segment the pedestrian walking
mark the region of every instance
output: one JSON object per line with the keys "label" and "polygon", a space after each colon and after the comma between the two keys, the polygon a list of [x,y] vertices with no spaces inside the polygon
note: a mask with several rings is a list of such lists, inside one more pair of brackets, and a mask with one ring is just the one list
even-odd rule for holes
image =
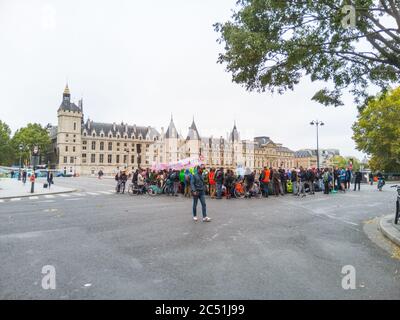
{"label": "pedestrian walking", "polygon": [[50,189],[52,184],[54,183],[53,178],[53,173],[50,171],[49,170],[47,177],[48,188]]}
{"label": "pedestrian walking", "polygon": [[203,168],[199,166],[198,166],[191,178],[190,182],[192,195],[193,197],[193,209],[192,213],[193,215],[193,219],[196,223],[198,221],[197,214],[197,206],[199,199],[202,207],[202,210],[203,222],[210,222],[211,220],[212,219],[207,216],[205,196],[205,188],[204,179],[202,174]]}
{"label": "pedestrian walking", "polygon": [[27,171],[24,169],[22,173],[22,182],[25,186],[27,179]]}

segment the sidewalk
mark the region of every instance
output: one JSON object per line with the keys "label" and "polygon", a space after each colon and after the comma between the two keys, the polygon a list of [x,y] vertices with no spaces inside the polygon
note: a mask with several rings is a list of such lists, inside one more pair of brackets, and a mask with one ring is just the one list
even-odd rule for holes
{"label": "sidewalk", "polygon": [[394,214],[390,214],[382,217],[379,222],[379,228],[383,235],[399,246],[400,246],[400,225],[395,225],[394,222]]}
{"label": "sidewalk", "polygon": [[31,188],[31,184],[28,179],[24,187],[23,182],[16,179],[2,178],[0,180],[0,199],[6,199],[20,197],[27,197],[37,195],[42,195],[64,193],[72,192],[76,191],[76,189],[57,186],[58,185],[53,184],[50,189],[46,188],[43,188],[43,184],[46,182],[46,178],[37,178],[35,184],[34,189],[34,193],[30,193]]}

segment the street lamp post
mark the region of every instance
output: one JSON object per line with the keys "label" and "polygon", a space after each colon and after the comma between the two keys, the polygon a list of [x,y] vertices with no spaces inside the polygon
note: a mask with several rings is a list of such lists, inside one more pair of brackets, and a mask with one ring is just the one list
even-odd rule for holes
{"label": "street lamp post", "polygon": [[322,121],[314,120],[310,122],[310,125],[314,125],[316,126],[317,144],[317,165],[318,171],[320,168],[319,149],[319,126],[323,126],[325,124]]}
{"label": "street lamp post", "polygon": [[18,180],[21,180],[21,176],[22,162],[22,155],[23,145],[21,144],[19,144],[20,157],[20,161],[19,162],[20,166],[19,166],[20,168],[18,178]]}

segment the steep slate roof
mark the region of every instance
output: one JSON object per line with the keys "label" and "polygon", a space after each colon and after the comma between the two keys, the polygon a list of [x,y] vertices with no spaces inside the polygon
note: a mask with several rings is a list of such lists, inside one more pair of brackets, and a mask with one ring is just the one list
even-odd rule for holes
{"label": "steep slate roof", "polygon": [[239,133],[236,126],[236,123],[235,123],[232,131],[229,137],[229,140],[232,141],[238,141],[239,139]]}
{"label": "steep slate roof", "polygon": [[102,131],[106,137],[111,132],[114,138],[119,133],[122,137],[126,132],[129,138],[133,135],[137,138],[141,135],[144,139],[149,134],[150,139],[154,140],[153,139],[160,136],[159,132],[154,128],[149,126],[149,127],[140,126],[124,124],[124,123],[119,124],[115,124],[115,131],[114,128],[114,124],[110,123],[103,123],[95,122],[87,120],[82,129],[87,131],[89,135],[92,134],[93,130],[97,133],[95,134],[99,136]]}
{"label": "steep slate roof", "polygon": [[294,157],[299,158],[304,158],[316,156],[316,150],[313,150],[307,149],[305,150],[301,150],[294,152]]}
{"label": "steep slate roof", "polygon": [[58,110],[58,111],[63,110],[63,111],[82,112],[80,108],[74,103],[66,101],[63,101],[60,106]]}
{"label": "steep slate roof", "polygon": [[200,140],[200,136],[194,121],[194,118],[190,127],[189,126],[189,130],[186,141],[187,140]]}
{"label": "steep slate roof", "polygon": [[281,146],[277,148],[277,151],[286,152],[290,152],[292,153],[295,152],[286,147]]}
{"label": "steep slate roof", "polygon": [[171,115],[171,120],[165,136],[167,139],[170,138],[178,138],[178,133],[174,124],[172,116]]}
{"label": "steep slate roof", "polygon": [[257,146],[265,145],[269,143],[273,143],[274,145],[274,143],[269,137],[265,136],[260,136],[258,137],[254,137],[254,142],[255,142],[259,145]]}

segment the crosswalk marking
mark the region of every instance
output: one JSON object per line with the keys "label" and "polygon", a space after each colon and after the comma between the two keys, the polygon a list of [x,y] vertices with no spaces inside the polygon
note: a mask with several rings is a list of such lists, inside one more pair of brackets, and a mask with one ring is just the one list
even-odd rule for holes
{"label": "crosswalk marking", "polygon": [[4,202],[4,200],[0,199],[0,203]]}
{"label": "crosswalk marking", "polygon": [[20,198],[14,198],[10,199],[10,201],[18,201],[22,199]]}
{"label": "crosswalk marking", "polygon": [[54,198],[54,195],[45,195],[44,197],[49,199],[50,198]]}
{"label": "crosswalk marking", "polygon": [[38,196],[32,196],[28,198],[31,200],[35,200],[39,199]]}
{"label": "crosswalk marking", "polygon": [[106,191],[98,191],[99,193],[106,194],[112,194],[112,192]]}
{"label": "crosswalk marking", "polygon": [[87,194],[92,195],[100,195],[97,193],[91,192],[87,192]]}

